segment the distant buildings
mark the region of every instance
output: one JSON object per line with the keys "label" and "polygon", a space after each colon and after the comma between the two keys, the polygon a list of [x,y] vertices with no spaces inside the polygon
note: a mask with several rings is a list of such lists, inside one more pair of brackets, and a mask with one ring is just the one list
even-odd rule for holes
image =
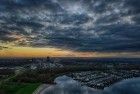
{"label": "distant buildings", "polygon": [[39,69],[46,69],[55,68],[59,68],[63,67],[63,65],[58,63],[58,62],[53,61],[50,57],[46,57],[48,58],[35,58],[31,61],[34,61],[30,64],[25,65],[24,67],[28,69],[34,70]]}

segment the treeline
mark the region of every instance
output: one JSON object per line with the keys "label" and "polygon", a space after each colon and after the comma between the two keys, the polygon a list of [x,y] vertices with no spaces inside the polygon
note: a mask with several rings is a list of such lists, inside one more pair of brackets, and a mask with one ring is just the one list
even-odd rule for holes
{"label": "treeline", "polygon": [[15,74],[15,71],[11,69],[0,69],[0,75],[6,75]]}
{"label": "treeline", "polygon": [[21,65],[33,63],[34,62],[30,59],[0,59],[0,67],[7,67],[11,66],[9,67],[14,66],[21,66]]}

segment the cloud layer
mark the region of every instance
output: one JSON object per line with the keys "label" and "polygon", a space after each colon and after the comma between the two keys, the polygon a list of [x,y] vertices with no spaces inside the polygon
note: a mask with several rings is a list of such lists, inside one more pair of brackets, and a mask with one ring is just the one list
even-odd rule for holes
{"label": "cloud layer", "polygon": [[71,50],[78,51],[136,51],[140,51],[140,37],[139,39],[140,33],[140,0],[0,0],[0,42],[13,42],[17,45],[25,46],[40,47],[53,47]]}

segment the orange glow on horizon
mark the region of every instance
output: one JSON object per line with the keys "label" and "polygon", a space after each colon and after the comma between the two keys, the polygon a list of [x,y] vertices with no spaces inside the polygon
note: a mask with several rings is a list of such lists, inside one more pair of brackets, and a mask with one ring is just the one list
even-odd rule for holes
{"label": "orange glow on horizon", "polygon": [[94,57],[97,56],[93,53],[87,52],[75,52],[67,50],[65,50],[54,48],[40,48],[24,47],[14,47],[10,49],[8,49],[0,50],[0,57],[45,57],[49,56],[54,57]]}
{"label": "orange glow on horizon", "polygon": [[2,45],[9,48],[8,49],[4,49],[0,50],[0,57],[9,57],[7,58],[14,57],[24,57],[22,58],[31,57],[45,57],[49,56],[54,57],[140,57],[140,52],[129,52],[131,53],[127,52],[108,52],[110,53],[104,52],[78,52],[69,50],[54,48],[48,48],[50,47],[42,48],[26,47],[21,47],[6,45]]}

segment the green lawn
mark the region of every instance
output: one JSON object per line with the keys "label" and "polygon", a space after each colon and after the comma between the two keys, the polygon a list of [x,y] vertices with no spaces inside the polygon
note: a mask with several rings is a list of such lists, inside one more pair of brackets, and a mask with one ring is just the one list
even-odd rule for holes
{"label": "green lawn", "polygon": [[24,83],[20,84],[22,83],[18,84],[16,83],[12,83],[10,84],[6,84],[1,86],[0,89],[0,94],[32,94],[35,90],[40,84],[38,83],[32,83],[34,84],[30,83]]}

